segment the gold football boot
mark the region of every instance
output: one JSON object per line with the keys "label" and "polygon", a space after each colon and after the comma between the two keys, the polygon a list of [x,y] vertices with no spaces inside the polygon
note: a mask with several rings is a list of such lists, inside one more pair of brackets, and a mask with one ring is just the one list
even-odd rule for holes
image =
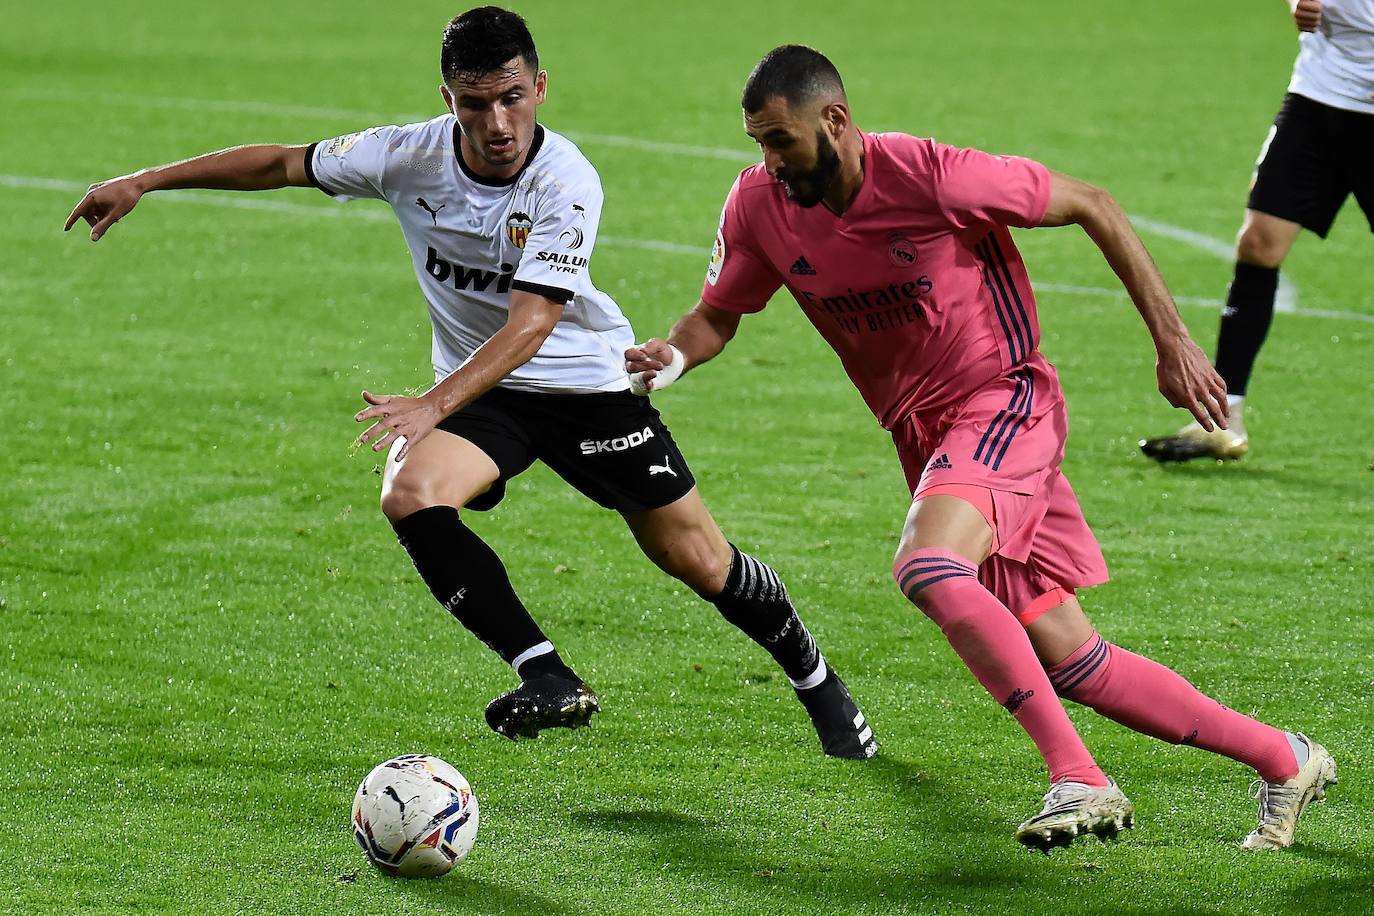
{"label": "gold football boot", "polygon": [[1337,782],[1336,765],[1331,755],[1325,748],[1303,735],[1298,736],[1309,748],[1308,759],[1295,776],[1282,783],[1268,783],[1257,779],[1252,787],[1251,797],[1259,800],[1259,824],[1240,844],[1247,849],[1278,849],[1292,845],[1299,817],[1310,802],[1325,800],[1327,788]]}
{"label": "gold football boot", "polygon": [[1241,411],[1233,408],[1228,430],[1215,427],[1210,433],[1194,421],[1172,436],[1141,440],[1138,445],[1144,454],[1162,463],[1184,461],[1201,458],[1208,458],[1219,461],[1231,461],[1241,459],[1248,451],[1248,437],[1244,425]]}
{"label": "gold football boot", "polygon": [[1120,831],[1134,827],[1134,806],[1110,777],[1106,787],[1093,787],[1082,783],[1066,781],[1055,783],[1044,797],[1043,811],[1018,826],[1016,840],[1029,848],[1047,853],[1053,848],[1069,846],[1077,836],[1093,833],[1102,841],[1114,840]]}

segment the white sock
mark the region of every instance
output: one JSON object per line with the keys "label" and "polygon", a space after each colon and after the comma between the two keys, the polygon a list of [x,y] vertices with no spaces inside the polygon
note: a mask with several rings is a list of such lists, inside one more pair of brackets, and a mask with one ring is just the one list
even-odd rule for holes
{"label": "white sock", "polygon": [[534,658],[555,651],[551,641],[545,640],[520,653],[516,658],[512,660],[511,665],[518,677],[519,676],[520,668],[524,663]]}
{"label": "white sock", "polygon": [[811,674],[799,680],[788,679],[796,690],[805,690],[814,688],[820,685],[826,678],[828,671],[824,658],[818,654],[816,667]]}
{"label": "white sock", "polygon": [[1243,409],[1246,395],[1228,394],[1227,399],[1228,407],[1232,410]]}

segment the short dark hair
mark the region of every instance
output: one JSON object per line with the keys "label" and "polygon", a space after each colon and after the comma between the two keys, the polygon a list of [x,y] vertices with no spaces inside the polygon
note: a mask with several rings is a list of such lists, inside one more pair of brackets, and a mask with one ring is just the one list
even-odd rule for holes
{"label": "short dark hair", "polygon": [[444,28],[441,53],[441,75],[446,85],[457,78],[476,79],[501,69],[514,58],[521,57],[534,72],[538,72],[538,58],[534,42],[524,19],[518,13],[491,6],[472,9],[453,18]]}
{"label": "short dark hair", "polygon": [[770,98],[781,97],[794,107],[824,94],[837,91],[843,97],[844,87],[839,72],[827,57],[815,49],[801,45],[784,45],[771,50],[755,67],[746,81],[741,101],[744,110],[752,114],[762,109]]}

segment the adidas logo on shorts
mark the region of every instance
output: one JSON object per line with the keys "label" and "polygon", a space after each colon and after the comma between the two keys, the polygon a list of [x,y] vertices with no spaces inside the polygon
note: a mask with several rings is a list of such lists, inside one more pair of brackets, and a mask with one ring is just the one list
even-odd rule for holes
{"label": "adidas logo on shorts", "polygon": [[952,465],[946,453],[942,453],[931,462],[929,466],[931,470],[951,469]]}

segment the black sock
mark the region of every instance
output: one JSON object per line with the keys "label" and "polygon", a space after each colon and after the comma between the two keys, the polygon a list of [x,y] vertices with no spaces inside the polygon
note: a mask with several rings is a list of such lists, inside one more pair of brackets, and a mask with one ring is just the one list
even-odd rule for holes
{"label": "black sock", "polygon": [[1267,335],[1273,316],[1278,279],[1278,269],[1237,262],[1221,321],[1215,367],[1226,383],[1229,395],[1244,395],[1255,359]]}
{"label": "black sock", "polygon": [[514,592],[505,569],[498,555],[461,521],[457,510],[446,505],[424,508],[392,524],[398,538],[436,599],[463,625],[512,666],[532,649],[548,648],[522,660],[517,672],[523,679],[553,673],[576,679]]}
{"label": "black sock", "polygon": [[821,662],[819,652],[813,638],[797,614],[780,579],[770,567],[732,546],[732,561],[723,592],[711,601],[724,617],[770,653],[794,684],[817,672]]}

